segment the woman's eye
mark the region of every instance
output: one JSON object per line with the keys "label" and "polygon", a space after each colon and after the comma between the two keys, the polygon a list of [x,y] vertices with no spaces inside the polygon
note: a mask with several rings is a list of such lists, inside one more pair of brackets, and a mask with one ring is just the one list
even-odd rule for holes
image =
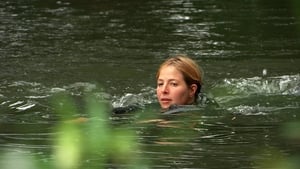
{"label": "woman's eye", "polygon": [[179,84],[172,82],[174,83],[171,83],[172,86],[177,86]]}
{"label": "woman's eye", "polygon": [[164,84],[162,83],[157,83],[157,86],[162,86]]}

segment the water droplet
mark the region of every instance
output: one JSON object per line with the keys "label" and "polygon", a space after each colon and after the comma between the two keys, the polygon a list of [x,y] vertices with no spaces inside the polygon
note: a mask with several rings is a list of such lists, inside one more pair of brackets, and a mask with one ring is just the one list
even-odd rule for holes
{"label": "water droplet", "polygon": [[267,69],[263,69],[262,74],[264,76],[268,75],[267,74]]}

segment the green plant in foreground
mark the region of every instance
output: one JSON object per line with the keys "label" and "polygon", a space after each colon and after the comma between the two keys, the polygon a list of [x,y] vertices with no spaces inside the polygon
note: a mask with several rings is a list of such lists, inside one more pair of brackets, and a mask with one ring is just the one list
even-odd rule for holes
{"label": "green plant in foreground", "polygon": [[137,143],[136,134],[130,130],[126,126],[118,127],[112,125],[108,115],[109,111],[107,104],[105,102],[101,101],[91,94],[90,94],[85,97],[85,110],[84,110],[88,117],[87,122],[79,123],[73,119],[79,114],[79,112],[71,98],[64,95],[56,96],[53,100],[54,110],[61,119],[58,121],[54,130],[55,135],[53,139],[53,151],[50,155],[51,159],[46,162],[42,162],[42,158],[37,155],[22,153],[27,151],[25,150],[8,150],[7,153],[0,154],[0,169],[7,169],[15,168],[22,169],[36,169],[40,168],[47,169],[69,169],[92,168],[108,168],[104,165],[110,165],[116,168],[148,168],[139,160],[138,153],[139,148]]}
{"label": "green plant in foreground", "polygon": [[[72,114],[77,113],[75,107],[69,99],[64,97],[60,100],[60,104],[55,106],[59,114],[61,114],[64,120],[58,125],[58,131],[60,131],[56,138],[55,159],[55,165],[57,168],[64,169],[85,168],[91,165],[96,165],[96,168],[107,163],[118,166],[122,166],[122,168],[143,168],[138,159],[137,151],[139,148],[137,142],[136,135],[126,127],[118,128],[111,125],[108,115],[109,110],[107,104],[98,100],[91,94],[86,97],[86,112],[89,116],[89,120],[82,124],[72,122],[64,122],[73,117]],[[89,162],[94,158],[95,164]],[[74,113],[69,113],[70,110]]]}
{"label": "green plant in foreground", "polygon": [[[259,168],[264,169],[298,169],[300,164],[299,160],[300,156],[299,152],[296,151],[298,153],[294,154],[288,154],[290,155],[285,154],[277,148],[273,147],[275,148],[265,150],[264,154],[269,154],[269,160],[264,160],[259,163]],[[295,150],[298,148],[300,141],[300,121],[296,122],[289,122],[282,125],[280,134],[287,143],[295,148]]]}

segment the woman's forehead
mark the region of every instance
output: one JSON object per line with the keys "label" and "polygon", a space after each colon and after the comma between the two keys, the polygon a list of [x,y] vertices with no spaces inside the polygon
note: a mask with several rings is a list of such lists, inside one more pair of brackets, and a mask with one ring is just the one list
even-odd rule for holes
{"label": "woman's forehead", "polygon": [[158,80],[159,79],[183,79],[183,76],[181,72],[174,66],[168,65],[170,66],[163,66],[160,71],[159,74]]}

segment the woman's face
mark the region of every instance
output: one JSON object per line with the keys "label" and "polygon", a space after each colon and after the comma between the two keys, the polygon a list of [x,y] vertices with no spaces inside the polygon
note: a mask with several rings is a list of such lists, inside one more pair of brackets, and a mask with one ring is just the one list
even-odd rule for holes
{"label": "woman's face", "polygon": [[162,109],[167,109],[171,105],[175,104],[179,105],[192,104],[194,100],[194,94],[196,90],[195,86],[194,85],[190,86],[187,86],[186,82],[184,80],[183,74],[179,71],[173,66],[165,66],[161,68],[160,73],[157,80],[157,89],[156,91],[158,100]]}

